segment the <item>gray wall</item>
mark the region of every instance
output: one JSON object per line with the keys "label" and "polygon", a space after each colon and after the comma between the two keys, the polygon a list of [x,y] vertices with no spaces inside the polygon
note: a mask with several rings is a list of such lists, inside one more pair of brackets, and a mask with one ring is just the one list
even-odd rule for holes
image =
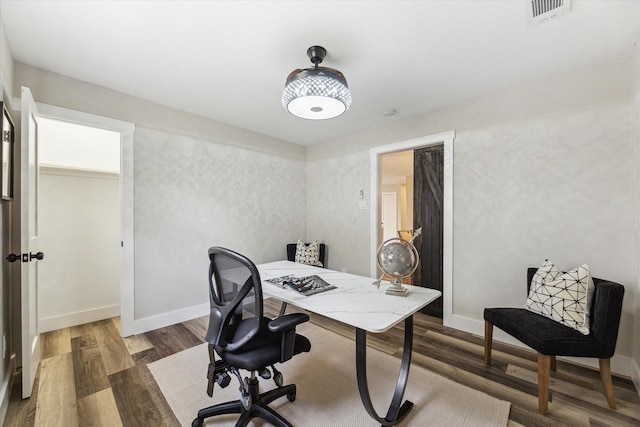
{"label": "gray wall", "polygon": [[206,274],[208,268],[207,249],[214,245],[223,245],[244,253],[258,263],[285,258],[285,244],[306,237],[306,208],[304,203],[306,183],[304,147],[212,121],[21,64],[15,63],[15,91],[24,86],[30,87],[36,101],[134,123],[134,194],[135,282],[134,321],[151,319],[143,325],[159,325],[155,319],[172,312],[199,312],[190,308],[208,306]]}
{"label": "gray wall", "polygon": [[121,276],[120,271],[121,259],[120,236],[120,197],[119,174],[113,173],[78,170],[60,167],[40,167],[39,227],[41,244],[46,250],[46,262],[39,263],[38,308],[40,333],[120,315]]}
{"label": "gray wall", "polygon": [[633,105],[631,119],[633,126],[633,185],[634,195],[633,204],[635,208],[634,223],[635,228],[634,230],[635,246],[634,255],[635,263],[634,280],[635,284],[633,317],[634,321],[631,375],[637,390],[640,391],[640,260],[640,227],[640,168],[637,166],[640,165],[640,48],[636,45],[632,58],[633,62],[632,73],[632,85]]}
{"label": "gray wall", "polygon": [[587,262],[595,275],[618,281],[627,287],[618,352],[629,357],[638,340],[633,335],[634,294],[637,290],[634,230],[632,118],[633,113],[631,60],[624,59],[500,91],[418,117],[397,120],[379,127],[307,148],[297,146],[141,101],[121,94],[16,63],[14,88],[29,86],[38,101],[128,121],[135,122],[136,317],[149,317],[201,303],[207,296],[203,284],[204,252],[210,244],[236,245],[260,263],[284,257],[284,243],[304,236],[328,243],[330,267],[367,275],[370,270],[369,210],[359,209],[358,191],[365,190],[365,199],[371,203],[368,148],[455,129],[454,160],[454,314],[480,322],[484,306],[501,304],[520,305],[525,300],[524,268],[538,264],[548,256],[565,269]]}
{"label": "gray wall", "polygon": [[304,162],[193,138],[141,127],[136,127],[134,152],[135,231],[135,318],[144,318],[182,308],[208,304],[207,272],[208,268],[207,248],[214,245],[225,246],[247,255],[256,263],[285,259],[285,244],[305,237],[306,210],[303,202],[306,183]]}
{"label": "gray wall", "polygon": [[[0,422],[4,419],[8,404],[12,381],[15,361],[11,356],[15,353],[14,349],[20,347],[20,341],[15,332],[19,330],[19,315],[17,323],[15,313],[12,309],[12,282],[14,282],[14,272],[18,263],[10,264],[2,259],[10,253],[16,250],[14,235],[20,236],[14,232],[15,228],[13,221],[16,203],[12,201],[0,201],[0,251],[2,266],[0,274],[0,337],[7,337],[7,352],[1,356],[0,367]],[[11,111],[13,75],[13,60],[10,53],[2,22],[0,19],[0,98]]]}
{"label": "gray wall", "polygon": [[[309,228],[315,236],[323,236],[332,253],[332,268],[347,264],[355,273],[369,272],[369,217],[365,215],[358,221],[345,224],[339,218],[358,218],[357,190],[368,182],[370,172],[368,148],[450,130],[457,131],[454,146],[453,267],[453,314],[481,322],[483,307],[501,305],[521,306],[526,298],[525,267],[538,265],[548,257],[564,269],[570,269],[587,262],[595,276],[618,281],[627,287],[618,351],[622,355],[631,356],[635,282],[634,267],[634,212],[632,185],[631,67],[629,58],[510,88],[421,116],[404,120],[310,147],[308,151],[308,196]],[[322,210],[322,222],[313,213]]]}

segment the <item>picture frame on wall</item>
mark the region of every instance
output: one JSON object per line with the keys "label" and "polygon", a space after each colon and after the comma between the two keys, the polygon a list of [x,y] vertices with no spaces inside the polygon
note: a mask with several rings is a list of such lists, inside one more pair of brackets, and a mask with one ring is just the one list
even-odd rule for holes
{"label": "picture frame on wall", "polygon": [[13,200],[14,194],[14,143],[15,129],[14,124],[4,103],[0,101],[0,105],[2,112],[2,132],[1,136],[2,142],[2,149],[0,153],[0,162],[2,166],[2,172],[0,184],[2,189],[2,200]]}

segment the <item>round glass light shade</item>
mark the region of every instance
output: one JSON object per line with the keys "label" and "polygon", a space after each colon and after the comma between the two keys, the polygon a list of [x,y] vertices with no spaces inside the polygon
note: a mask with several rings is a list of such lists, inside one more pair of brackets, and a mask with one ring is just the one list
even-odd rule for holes
{"label": "round glass light shade", "polygon": [[316,120],[335,118],[345,112],[351,106],[351,95],[343,75],[338,71],[322,67],[296,70],[288,77],[282,97],[282,105],[292,114],[301,118]]}

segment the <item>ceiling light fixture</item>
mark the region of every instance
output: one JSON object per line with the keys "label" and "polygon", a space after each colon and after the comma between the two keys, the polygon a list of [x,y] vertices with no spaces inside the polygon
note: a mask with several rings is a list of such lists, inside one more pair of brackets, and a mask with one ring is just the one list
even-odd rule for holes
{"label": "ceiling light fixture", "polygon": [[319,66],[326,55],[326,50],[320,46],[312,46],[306,52],[314,67],[294,70],[287,78],[281,102],[287,111],[295,116],[306,119],[318,120],[334,118],[348,110],[351,104],[351,98],[346,79],[340,71],[330,68]]}

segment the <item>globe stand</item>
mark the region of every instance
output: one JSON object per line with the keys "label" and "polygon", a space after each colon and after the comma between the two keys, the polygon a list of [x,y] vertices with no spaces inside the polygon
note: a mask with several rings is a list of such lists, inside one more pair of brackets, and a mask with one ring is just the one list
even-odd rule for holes
{"label": "globe stand", "polygon": [[386,295],[403,296],[407,296],[408,290],[403,286],[401,281],[397,277],[392,280],[391,286],[389,286],[385,292]]}

